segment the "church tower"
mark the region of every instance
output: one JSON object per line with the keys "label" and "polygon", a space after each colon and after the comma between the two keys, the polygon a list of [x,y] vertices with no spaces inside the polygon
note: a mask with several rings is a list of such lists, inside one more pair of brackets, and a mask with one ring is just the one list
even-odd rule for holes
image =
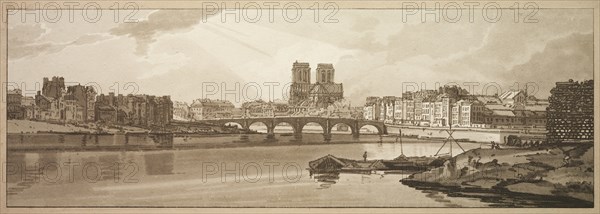
{"label": "church tower", "polygon": [[294,62],[291,70],[292,72],[292,83],[290,87],[289,104],[292,105],[296,105],[305,100],[308,99],[311,87],[311,69],[308,63],[295,61],[297,62]]}
{"label": "church tower", "polygon": [[335,70],[332,64],[321,63],[317,65],[316,74],[316,83],[311,84],[310,73],[310,67],[308,63],[301,63],[296,61],[292,67],[292,83],[289,90],[289,104],[296,107],[291,111],[304,111],[309,108],[324,109],[338,101],[343,99],[343,87],[341,83],[335,83],[334,80]]}
{"label": "church tower", "polygon": [[317,81],[315,82],[320,83],[334,83],[334,77],[335,69],[334,69],[332,64],[327,64],[319,63],[317,67],[316,72],[317,78],[316,76]]}
{"label": "church tower", "polygon": [[309,64],[310,63],[299,62],[297,61],[293,63],[292,72],[292,82],[295,83],[309,83],[309,85],[311,81],[310,76],[311,70]]}

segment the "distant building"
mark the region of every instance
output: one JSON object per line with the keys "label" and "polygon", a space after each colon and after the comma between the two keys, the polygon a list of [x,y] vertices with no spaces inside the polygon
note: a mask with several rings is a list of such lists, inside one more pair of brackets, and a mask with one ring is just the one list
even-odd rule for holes
{"label": "distant building", "polygon": [[502,103],[510,105],[516,108],[523,109],[527,102],[527,96],[524,91],[520,90],[510,90],[512,91],[507,91],[498,96],[499,99],[502,100]]}
{"label": "distant building", "polygon": [[311,69],[309,63],[299,62],[293,62],[292,71],[292,83],[290,87],[290,91],[289,104],[293,106],[300,104],[303,101],[308,99],[312,87],[311,80]]}
{"label": "distant building", "polygon": [[190,108],[190,106],[185,102],[184,102],[177,101],[173,102],[173,119],[176,120],[183,121],[187,121],[191,119]]}
{"label": "distant building", "polygon": [[273,112],[274,116],[288,116],[290,112],[290,110],[289,106],[287,102],[283,100],[275,100],[271,102],[269,102],[272,108],[273,108]]}
{"label": "distant building", "polygon": [[25,112],[24,115],[24,119],[30,120],[34,120],[37,110],[37,108],[35,104],[35,99],[34,97],[30,97],[24,96],[21,100],[21,104],[23,107]]}
{"label": "distant building", "polygon": [[443,127],[451,125],[452,111],[452,106],[455,102],[456,98],[446,93],[442,93],[436,97],[434,104],[433,113],[431,124],[435,126]]}
{"label": "distant building", "polygon": [[404,105],[404,99],[400,97],[394,101],[394,105],[393,109],[394,113],[394,124],[396,124],[398,125],[403,123],[404,119],[404,113],[406,110],[406,105]]}
{"label": "distant building", "polygon": [[501,99],[498,96],[494,95],[470,95],[469,98],[472,99],[476,99],[485,105],[502,105],[503,103]]}
{"label": "distant building", "polygon": [[420,125],[426,126],[430,126],[433,119],[432,117],[435,103],[435,100],[430,98],[427,98],[420,102],[421,104],[421,118]]}
{"label": "distant building", "polygon": [[117,109],[114,107],[110,105],[97,105],[96,107],[95,114],[95,118],[97,122],[102,122],[112,124],[116,124],[117,122]]}
{"label": "distant building", "polygon": [[332,64],[318,64],[316,71],[316,83],[312,84],[311,81],[311,69],[308,63],[298,62],[296,60],[292,67],[292,83],[290,87],[290,94],[289,103],[294,111],[301,111],[312,108],[317,108],[324,109],[336,102],[343,99],[343,87],[341,83],[335,83],[334,79],[335,75],[335,70]]}
{"label": "distant building", "polygon": [[394,103],[394,124],[396,124],[401,125],[399,124],[413,125],[415,122],[415,101],[411,99],[407,99],[402,97],[403,98],[397,98]]}
{"label": "distant building", "polygon": [[363,107],[361,107],[357,108],[352,106],[350,101],[344,100],[339,100],[334,103],[328,107],[324,113],[318,116],[325,117],[347,118],[362,119],[363,117]]}
{"label": "distant building", "polygon": [[58,77],[54,76],[56,77],[52,77],[52,80],[48,80],[50,79],[46,77],[43,78],[42,95],[46,96],[47,97],[57,99],[61,97],[64,93],[65,87],[65,82],[63,77]]}
{"label": "distant building", "polygon": [[379,109],[379,107],[375,105],[365,105],[363,108],[363,119],[366,120],[378,120],[378,116],[376,116],[376,109]]}
{"label": "distant building", "polygon": [[485,127],[485,114],[486,110],[485,107],[481,101],[474,99],[469,99],[465,100],[460,100],[452,105],[452,121],[451,125],[459,127]]}
{"label": "distant building", "polygon": [[197,120],[213,119],[222,118],[231,118],[233,114],[235,107],[230,101],[224,100],[199,99],[198,99],[190,105],[190,111],[192,115],[192,119]]}
{"label": "distant building", "polygon": [[256,101],[244,102],[241,106],[244,118],[245,117],[264,117],[266,113],[263,111],[266,110],[262,107],[266,105],[266,102],[262,100],[254,100]]}
{"label": "distant building", "polygon": [[366,102],[363,109],[363,118],[366,120],[380,120],[381,112],[381,98],[375,97],[366,97]]}
{"label": "distant building", "polygon": [[397,98],[393,96],[386,96],[382,98],[380,103],[379,104],[380,108],[379,113],[379,119],[380,121],[384,121],[386,123],[393,123],[394,119],[394,105]]}
{"label": "distant building", "polygon": [[86,87],[80,85],[65,87],[65,81],[63,77],[52,77],[52,79],[45,77],[43,80],[43,85],[42,90],[37,92],[35,98],[30,98],[26,99],[27,103],[23,105],[27,119],[65,123],[72,123],[89,122],[94,121],[94,107],[96,93],[92,87]]}
{"label": "distant building", "polygon": [[68,123],[75,123],[82,122],[86,121],[87,111],[84,107],[77,102],[77,100],[71,99],[69,100],[64,100],[64,121]]}
{"label": "distant building", "polygon": [[34,97],[24,96],[23,96],[21,100],[21,104],[24,106],[33,106],[35,105],[35,101]]}
{"label": "distant building", "polygon": [[47,96],[42,95],[40,91],[38,91],[37,94],[34,99],[35,99],[35,104],[37,108],[41,111],[49,110],[51,107],[52,102],[54,99],[46,97]]}
{"label": "distant building", "polygon": [[[458,87],[449,87],[445,86],[437,90],[425,90],[414,92],[405,92],[402,97],[387,96],[382,98],[374,97],[368,97],[363,110],[364,118],[370,120],[380,120],[387,124],[428,126],[433,127],[470,127],[493,128],[512,128],[541,127],[545,126],[545,108],[547,103],[534,97],[528,97],[524,91],[508,91],[499,96],[470,95],[465,90]],[[377,102],[377,106],[372,105]]]}
{"label": "distant building", "polygon": [[568,142],[593,141],[594,135],[594,89],[593,80],[588,80],[580,83],[570,80],[567,82],[557,82],[555,87],[551,91],[551,95],[549,98],[549,105],[547,109],[547,121],[546,128],[548,132],[547,137],[549,142]]}
{"label": "distant building", "polygon": [[241,107],[243,117],[274,117],[275,115],[275,111],[274,107],[271,102],[266,102],[262,100],[258,100],[254,101],[248,102],[243,103]]}
{"label": "distant building", "polygon": [[[79,106],[76,108],[70,108],[66,110],[68,111],[77,109],[81,109],[83,115],[82,118],[78,119],[77,122],[86,122],[95,120],[95,107],[96,93],[93,87],[89,86],[75,85],[67,87],[66,95],[64,95],[64,99],[74,101],[74,105]],[[75,114],[75,112],[71,112],[68,114]]]}
{"label": "distant building", "polygon": [[22,105],[22,99],[23,97],[20,89],[15,89],[7,92],[7,118],[10,119],[24,119],[25,117],[25,110]]}
{"label": "distant building", "polygon": [[95,114],[101,113],[103,115],[95,115],[96,121],[103,121],[109,123],[147,127],[162,127],[169,124],[173,119],[173,103],[170,98],[170,96],[136,95],[125,95],[120,94],[116,96],[112,92],[107,95],[102,94],[97,96],[95,106]]}
{"label": "distant building", "polygon": [[36,108],[35,115],[35,119],[38,120],[44,121],[61,122],[65,120],[64,109],[64,105],[62,102],[62,95],[57,98],[52,97],[48,97],[42,94],[40,90],[35,97]]}

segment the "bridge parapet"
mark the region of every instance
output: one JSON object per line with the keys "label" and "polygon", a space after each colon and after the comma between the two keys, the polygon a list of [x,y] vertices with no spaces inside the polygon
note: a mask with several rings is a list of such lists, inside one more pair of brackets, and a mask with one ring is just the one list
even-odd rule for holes
{"label": "bridge parapet", "polygon": [[256,123],[263,123],[267,128],[267,133],[273,133],[276,126],[282,123],[286,123],[293,127],[294,134],[301,134],[303,127],[309,123],[315,123],[320,125],[323,129],[324,134],[327,135],[331,134],[333,127],[338,124],[345,124],[350,128],[353,135],[357,137],[360,135],[360,130],[363,126],[370,125],[374,126],[377,130],[379,134],[387,134],[387,128],[383,122],[381,121],[361,120],[348,118],[336,118],[314,117],[273,117],[271,118],[234,118],[212,119],[202,120],[191,122],[178,122],[174,125],[205,124],[207,123],[219,126],[223,126],[229,123],[235,123],[240,125],[244,130],[248,130],[250,126]]}

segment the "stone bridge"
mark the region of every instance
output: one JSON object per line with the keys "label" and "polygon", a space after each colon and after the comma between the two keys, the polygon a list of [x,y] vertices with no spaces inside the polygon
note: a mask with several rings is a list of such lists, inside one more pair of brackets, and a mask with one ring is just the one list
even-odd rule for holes
{"label": "stone bridge", "polygon": [[273,117],[269,118],[230,118],[216,119],[200,120],[192,122],[172,122],[172,125],[181,126],[193,126],[199,124],[204,124],[209,123],[214,125],[223,126],[229,123],[239,124],[244,130],[249,130],[250,125],[262,123],[267,127],[267,133],[272,135],[276,126],[286,123],[290,125],[293,129],[294,134],[298,135],[301,134],[304,126],[309,123],[314,123],[318,124],[322,127],[325,136],[330,136],[334,126],[338,124],[344,124],[349,127],[354,137],[358,137],[360,134],[360,129],[367,125],[371,125],[375,127],[380,135],[383,134],[387,134],[387,128],[384,123],[380,121],[362,120],[347,118],[336,118],[314,117]]}

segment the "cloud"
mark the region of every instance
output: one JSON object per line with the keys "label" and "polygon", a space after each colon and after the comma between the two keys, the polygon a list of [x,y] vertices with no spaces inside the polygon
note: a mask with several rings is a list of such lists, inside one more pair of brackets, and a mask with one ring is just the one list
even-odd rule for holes
{"label": "cloud", "polygon": [[390,64],[412,57],[420,55],[427,55],[433,58],[441,58],[464,51],[477,46],[482,43],[488,28],[487,24],[475,23],[470,24],[464,23],[447,24],[443,23],[428,22],[419,24],[408,24],[398,33],[389,37],[389,54],[386,58]]}
{"label": "cloud", "polygon": [[539,94],[542,97],[548,96],[551,88],[554,87],[554,83],[560,81],[567,81],[568,79],[581,80],[588,80],[593,78],[593,34],[589,33],[587,34],[575,33],[565,37],[550,41],[541,52],[535,53],[527,62],[515,66],[506,72],[506,75],[499,75],[495,78],[506,81],[516,81],[514,80],[535,82],[539,87]]}
{"label": "cloud", "polygon": [[47,44],[43,45],[34,45],[28,44],[32,41],[36,41],[44,34],[49,30],[42,27],[41,24],[24,24],[20,25],[14,26],[8,29],[10,33],[8,33],[8,54],[9,58],[14,59],[22,58],[28,56],[34,56],[38,54],[43,51],[51,49],[51,45]]}
{"label": "cloud", "polygon": [[134,38],[137,44],[136,51],[136,55],[147,55],[148,51],[149,45],[155,42],[158,35],[168,32],[174,32],[189,29],[200,22],[203,17],[203,10],[160,10],[150,14],[147,19],[136,23],[122,23],[118,26],[110,30],[110,33],[117,36],[128,36]]}
{"label": "cloud", "polygon": [[[137,23],[120,23],[108,22],[91,25],[85,23],[41,24],[9,26],[9,65],[14,74],[11,78],[30,79],[31,73],[21,71],[32,71],[44,66],[44,71],[35,75],[59,75],[80,80],[93,79],[108,83],[116,81],[136,81],[140,83],[142,93],[171,94],[176,98],[188,101],[199,96],[199,83],[207,81],[226,82],[232,80],[246,82],[289,82],[291,63],[296,59],[309,62],[314,67],[316,63],[333,63],[336,69],[336,81],[344,84],[345,94],[355,105],[364,102],[364,97],[371,95],[401,95],[401,82],[426,82],[428,88],[433,88],[435,82],[446,83],[453,81],[461,83],[477,81],[483,84],[495,81],[504,87],[516,82],[534,81],[543,83],[539,90],[547,92],[556,81],[591,78],[592,60],[590,56],[593,13],[574,9],[540,10],[536,17],[540,23],[514,23],[511,17],[496,23],[489,23],[478,20],[472,24],[465,19],[458,23],[419,23],[404,23],[397,20],[402,14],[396,10],[341,10],[336,17],[340,23],[315,23],[311,17],[305,17],[297,23],[278,22],[270,23],[266,18],[257,23],[220,22],[217,16],[203,24],[201,10],[172,10],[146,11],[144,20]],[[178,83],[165,85],[164,81]],[[27,57],[29,60],[12,60]],[[68,51],[60,51],[68,47]]]}
{"label": "cloud", "polygon": [[110,38],[112,37],[104,34],[86,34],[67,44],[72,45],[82,45],[93,44]]}
{"label": "cloud", "polygon": [[28,41],[33,41],[39,39],[40,37],[48,32],[48,29],[44,28],[41,24],[37,23],[39,24],[27,24],[17,25],[9,28],[9,39],[13,39],[13,42],[22,43],[24,43]]}
{"label": "cloud", "polygon": [[47,42],[43,41],[43,37],[49,31],[40,24],[24,24],[20,25],[16,25],[9,29],[10,32],[8,36],[8,53],[9,59],[14,60],[48,54],[57,53],[70,46],[75,46],[91,44],[110,38],[110,36],[102,34],[85,34],[72,41],[62,42]]}
{"label": "cloud", "polygon": [[340,57],[338,62],[334,62],[338,76],[351,76],[342,80],[346,91],[346,96],[356,104],[363,102],[366,95],[401,95],[401,83],[407,82],[424,83],[427,89],[434,88],[434,83],[446,84],[452,82],[463,84],[470,82],[476,82],[480,84],[473,93],[483,93],[484,84],[495,82],[505,90],[511,89],[515,82],[519,83],[521,88],[528,82],[536,82],[539,87],[538,97],[543,98],[548,96],[551,89],[557,81],[591,79],[593,75],[593,47],[591,30],[592,13],[575,10],[546,10],[538,14],[539,24],[515,23],[510,20],[494,23],[477,22],[473,23],[427,23],[405,24],[399,32],[388,37],[388,45],[380,49],[361,48],[356,55]]}

